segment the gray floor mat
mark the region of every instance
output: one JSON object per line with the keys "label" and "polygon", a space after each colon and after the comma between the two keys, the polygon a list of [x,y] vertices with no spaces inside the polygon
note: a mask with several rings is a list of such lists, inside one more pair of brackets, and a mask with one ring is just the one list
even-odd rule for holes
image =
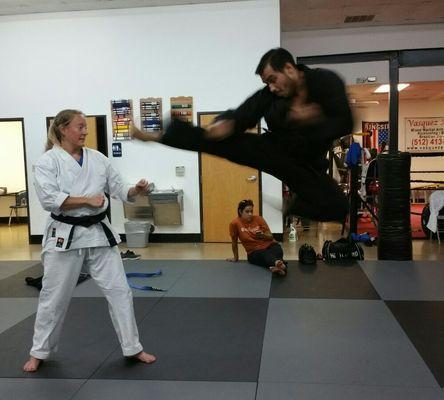
{"label": "gray floor mat", "polygon": [[444,301],[444,268],[442,263],[429,261],[359,261],[362,268],[383,300],[427,300]]}
{"label": "gray floor mat", "polygon": [[279,277],[275,277],[272,281],[270,293],[270,297],[275,298],[321,298],[344,299],[379,299],[379,296],[373,287],[370,281],[357,263],[346,265],[342,265],[328,264],[322,261],[317,261],[316,265],[306,265],[302,264],[297,261],[289,261],[288,273],[285,278]]}
{"label": "gray floor mat", "polygon": [[93,379],[139,379],[162,380],[223,381],[251,382],[256,381],[258,375],[268,299],[219,299],[163,298],[139,326],[141,336],[147,344],[146,350],[155,354],[159,359],[148,367],[139,363],[122,360],[117,353],[113,354],[99,370],[94,374]]}
{"label": "gray floor mat", "polygon": [[[111,321],[106,300],[97,298],[72,299],[65,321],[58,352],[49,360],[44,362],[37,372],[32,374],[32,378],[84,379],[90,377],[105,360],[109,356],[115,351],[122,357],[120,346]],[[31,316],[7,330],[0,335],[0,352],[3,361],[0,365],[0,377],[30,377],[29,373],[22,372],[21,368],[28,356],[31,345],[35,316]],[[140,320],[147,315],[158,299],[135,299],[136,318]],[[140,337],[142,344],[144,338]]]}

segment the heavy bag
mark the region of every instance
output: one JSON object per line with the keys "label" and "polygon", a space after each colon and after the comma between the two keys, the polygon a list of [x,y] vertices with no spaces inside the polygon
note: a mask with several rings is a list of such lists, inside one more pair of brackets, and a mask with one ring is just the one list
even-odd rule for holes
{"label": "heavy bag", "polygon": [[303,264],[315,264],[316,262],[317,256],[316,258],[316,253],[313,247],[306,243],[299,248],[299,261]]}
{"label": "heavy bag", "polygon": [[361,246],[353,241],[343,238],[342,238],[334,242],[330,240],[325,241],[322,249],[322,253],[323,257],[326,262],[348,262],[356,260],[364,260],[364,252]]}

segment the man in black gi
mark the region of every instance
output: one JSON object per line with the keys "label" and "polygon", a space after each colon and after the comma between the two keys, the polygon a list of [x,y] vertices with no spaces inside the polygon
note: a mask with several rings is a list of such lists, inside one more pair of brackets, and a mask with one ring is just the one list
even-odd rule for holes
{"label": "man in black gi", "polygon": [[[334,72],[323,69],[311,69],[303,65],[296,64],[291,54],[283,48],[277,48],[269,51],[262,57],[256,71],[266,86],[251,96],[236,109],[224,112],[206,129],[195,127],[185,122],[173,119],[163,135],[144,133],[133,126],[132,137],[147,141],[157,141],[170,146],[182,149],[209,153],[268,173],[285,182],[295,196],[288,213],[319,221],[344,220],[348,210],[347,199],[334,180],[326,174],[328,164],[326,155],[334,140],[351,133],[353,124],[351,112],[342,80]],[[256,126],[263,116],[269,128],[261,135],[244,132]]]}

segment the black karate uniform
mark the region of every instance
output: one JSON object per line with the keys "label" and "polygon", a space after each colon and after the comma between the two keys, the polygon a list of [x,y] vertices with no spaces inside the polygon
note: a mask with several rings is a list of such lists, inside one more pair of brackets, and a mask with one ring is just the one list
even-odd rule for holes
{"label": "black karate uniform", "polygon": [[[235,110],[229,110],[220,115],[217,119],[233,119],[235,123],[235,133],[222,141],[206,140],[203,129],[178,120],[173,120],[160,141],[167,145],[182,149],[203,152],[222,157],[239,164],[245,165],[268,173],[283,181],[296,196],[290,210],[291,214],[319,221],[343,220],[348,212],[348,204],[346,198],[335,181],[326,174],[328,163],[326,155],[334,140],[351,133],[353,125],[352,115],[342,80],[332,71],[321,69],[311,69],[303,65],[297,65],[298,69],[303,71],[308,94],[307,103],[315,102],[321,107],[324,117],[321,121],[309,124],[301,124],[288,119],[287,114],[291,105],[291,99],[280,97],[274,94],[266,87],[256,92]],[[263,116],[269,129],[261,135],[244,132],[250,128],[255,127]]]}

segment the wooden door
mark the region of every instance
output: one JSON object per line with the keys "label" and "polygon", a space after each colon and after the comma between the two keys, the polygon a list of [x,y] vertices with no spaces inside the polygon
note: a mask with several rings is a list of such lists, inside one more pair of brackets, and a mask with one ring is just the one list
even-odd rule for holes
{"label": "wooden door", "polygon": [[86,136],[85,145],[86,147],[98,150],[98,146],[97,129],[96,117],[94,116],[87,116],[86,118],[88,135]]}
{"label": "wooden door", "polygon": [[[231,242],[229,234],[229,224],[237,215],[237,206],[240,201],[244,199],[251,199],[255,206],[255,213],[259,214],[261,209],[259,202],[260,180],[260,174],[258,170],[236,164],[224,159],[203,153],[200,155],[201,169],[201,193],[203,242]],[[199,126],[204,127],[208,125],[218,113],[198,113],[198,120]]]}

